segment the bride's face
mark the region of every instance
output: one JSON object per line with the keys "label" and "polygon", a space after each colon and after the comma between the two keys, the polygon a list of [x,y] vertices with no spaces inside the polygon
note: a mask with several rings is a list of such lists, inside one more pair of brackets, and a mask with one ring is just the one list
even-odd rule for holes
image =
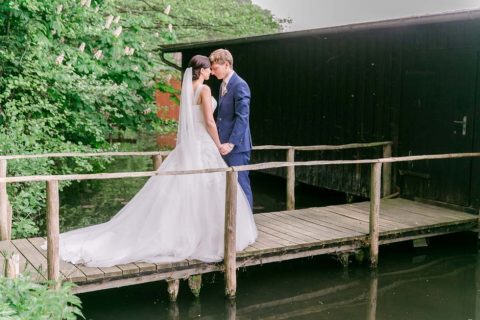
{"label": "bride's face", "polygon": [[200,73],[201,71],[201,74],[205,80],[208,80],[210,76],[211,72],[211,69],[209,68],[201,68]]}

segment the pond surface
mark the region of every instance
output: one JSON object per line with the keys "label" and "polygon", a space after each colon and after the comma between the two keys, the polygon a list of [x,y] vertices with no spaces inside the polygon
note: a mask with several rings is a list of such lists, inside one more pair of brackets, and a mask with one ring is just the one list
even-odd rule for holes
{"label": "pond surface", "polygon": [[[223,298],[224,284],[223,273],[204,274],[200,299],[195,299],[189,290],[186,282],[182,280],[177,303],[169,303],[165,281],[83,294],[81,294],[84,315],[89,319],[299,319],[480,319],[480,256],[477,250],[476,234],[464,233],[430,239],[428,246],[416,248],[409,242],[381,247],[378,272],[372,275],[366,263],[353,259],[348,267],[343,267],[334,256],[324,256],[251,267],[239,271],[237,297],[233,303]],[[62,193],[61,224],[62,231],[107,221],[139,190],[147,179],[131,179],[76,182]],[[252,177],[256,213],[285,209],[285,180],[256,172]],[[343,203],[346,195],[299,184],[296,189],[298,208]],[[108,171],[136,171],[151,170],[151,160],[147,158],[120,158],[109,166]],[[132,150],[140,150],[134,144]]]}
{"label": "pond surface", "polygon": [[433,319],[437,320],[464,319],[478,319],[480,315],[480,256],[477,252],[476,235],[464,234],[431,239],[428,248],[413,248],[411,243],[392,245],[380,249],[380,261],[377,275],[372,275],[364,263],[353,262],[346,268],[333,258],[326,256],[251,267],[238,273],[238,288],[236,302],[230,303],[223,297],[224,283],[223,275],[219,273],[204,275],[202,291],[199,299],[195,299],[189,290],[186,282],[182,280],[177,303],[169,303],[165,282],[161,282],[84,294],[80,295],[86,319],[303,319]]}

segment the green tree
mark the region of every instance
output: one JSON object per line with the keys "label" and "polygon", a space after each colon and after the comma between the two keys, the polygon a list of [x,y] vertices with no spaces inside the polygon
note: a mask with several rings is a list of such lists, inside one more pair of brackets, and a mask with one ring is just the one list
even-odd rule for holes
{"label": "green tree", "polygon": [[[0,154],[28,154],[54,152],[81,152],[116,149],[108,140],[116,132],[150,130],[163,124],[155,116],[154,89],[160,87],[172,91],[164,84],[168,74],[177,72],[161,62],[158,47],[163,44],[277,32],[282,27],[269,13],[245,1],[227,0],[222,1],[204,0],[189,1],[178,0],[10,0],[0,2]],[[14,209],[14,236],[25,236],[36,234],[44,221],[45,187],[43,183],[9,184],[10,199]],[[101,170],[106,161],[91,159],[39,159],[24,161],[8,161],[8,175],[57,174]]]}
{"label": "green tree", "polygon": [[[0,3],[0,118],[0,154],[16,154],[113,149],[108,143],[108,137],[116,130],[138,130],[142,128],[151,129],[157,118],[151,111],[154,107],[153,95],[156,76],[163,66],[150,58],[151,53],[143,49],[143,44],[133,21],[120,17],[111,1],[99,2],[64,0],[12,0]],[[9,188],[10,198],[14,208],[14,230],[37,231],[27,225],[29,221],[41,221],[40,209],[44,206],[44,184],[16,184]],[[88,171],[101,167],[103,161],[82,159],[68,160],[56,160],[43,159],[34,161],[9,161],[8,175],[21,175]],[[123,32],[124,24],[130,28],[130,32]]]}

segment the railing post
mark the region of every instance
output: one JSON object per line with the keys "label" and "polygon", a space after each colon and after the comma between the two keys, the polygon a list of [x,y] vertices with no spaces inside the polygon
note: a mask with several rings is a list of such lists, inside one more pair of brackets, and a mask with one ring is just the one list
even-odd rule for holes
{"label": "railing post", "polygon": [[48,273],[48,280],[55,281],[51,286],[58,290],[60,284],[59,269],[60,262],[59,251],[59,197],[58,180],[49,180],[47,183],[47,251]]}
{"label": "railing post", "polygon": [[12,278],[10,279],[16,278],[19,276],[20,272],[20,258],[18,253],[8,254],[9,253],[6,254],[2,253],[2,254],[4,258],[4,266],[3,275],[7,278]]}
{"label": "railing post", "polygon": [[[11,240],[11,223],[9,215],[9,204],[7,190],[7,182],[0,182],[0,241],[7,240]],[[5,178],[7,175],[7,160],[3,159],[0,162],[0,178]]]}
{"label": "railing post", "polygon": [[[383,166],[383,185],[382,192],[384,197],[390,195],[392,191],[391,187],[392,175],[391,176],[392,168],[392,163],[384,163]],[[390,143],[383,146],[383,158],[390,158],[392,155],[392,147],[391,143]]]}
{"label": "railing post", "polygon": [[226,284],[225,293],[227,297],[234,298],[236,294],[236,221],[237,199],[237,173],[234,171],[228,171],[226,174],[226,190],[225,213],[225,222],[224,245],[224,263],[226,278]]}
{"label": "railing post", "polygon": [[153,155],[152,158],[153,164],[153,168],[155,171],[158,170],[162,163],[162,155],[158,154],[159,155]]}
{"label": "railing post", "polygon": [[379,236],[379,222],[380,202],[381,184],[382,162],[377,162],[372,164],[371,171],[371,179],[370,202],[369,232],[370,250],[370,256],[371,268],[376,269],[378,262]]}
{"label": "railing post", "polygon": [[[287,210],[294,210],[295,208],[295,167],[290,165],[287,169]],[[293,148],[289,148],[287,152],[287,162],[295,162],[295,149]]]}

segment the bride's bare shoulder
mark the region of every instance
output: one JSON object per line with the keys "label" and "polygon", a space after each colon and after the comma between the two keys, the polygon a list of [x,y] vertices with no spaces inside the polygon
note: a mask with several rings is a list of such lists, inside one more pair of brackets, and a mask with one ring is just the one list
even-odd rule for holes
{"label": "bride's bare shoulder", "polygon": [[207,85],[203,85],[202,90],[201,88],[201,93],[204,94],[210,94],[211,96],[211,90],[209,86]]}

